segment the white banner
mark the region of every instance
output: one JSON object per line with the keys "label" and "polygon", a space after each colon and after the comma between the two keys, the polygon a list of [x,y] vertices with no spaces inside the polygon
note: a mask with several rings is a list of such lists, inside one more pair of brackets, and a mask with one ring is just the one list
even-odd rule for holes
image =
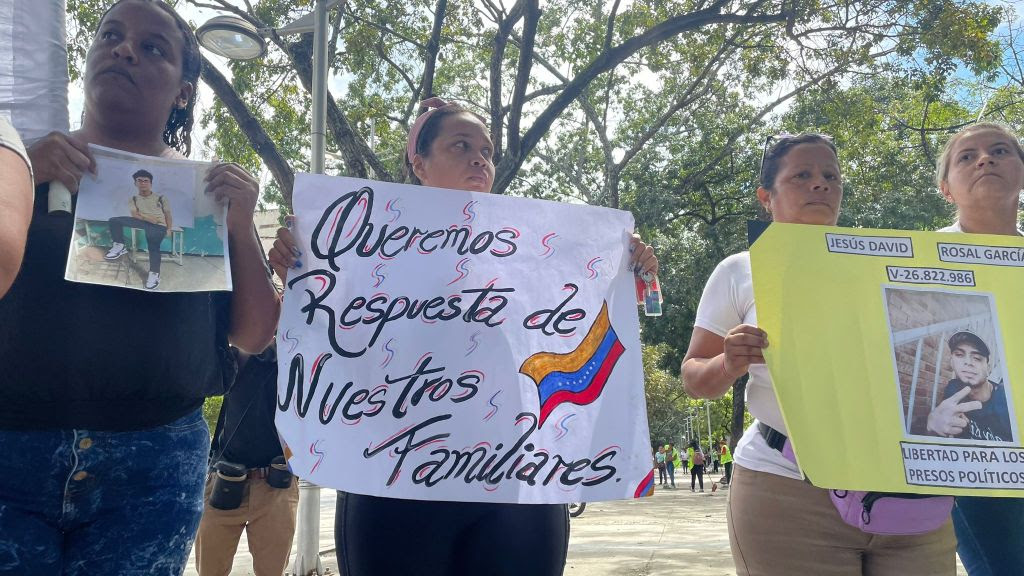
{"label": "white banner", "polygon": [[296,179],[293,200],[297,221],[294,232],[301,246],[301,267],[290,271],[278,338],[279,380],[277,423],[294,473],[317,484],[362,494],[415,499],[525,503],[553,503],[633,498],[650,492],[653,482],[633,274],[627,268],[632,216],[627,212],[595,207],[301,173]]}
{"label": "white banner", "polygon": [[69,130],[68,94],[68,68],[65,26],[66,13],[64,0],[5,0],[0,3],[0,115],[7,117],[18,131],[27,145],[53,130],[65,132]]}

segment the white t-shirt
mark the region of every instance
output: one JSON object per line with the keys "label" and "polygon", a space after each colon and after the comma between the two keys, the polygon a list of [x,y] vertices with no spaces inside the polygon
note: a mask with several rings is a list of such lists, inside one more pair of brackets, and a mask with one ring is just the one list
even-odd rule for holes
{"label": "white t-shirt", "polygon": [[[8,148],[20,156],[25,163],[29,172],[30,178],[33,178],[32,166],[23,143],[17,132],[8,120],[4,116],[0,116],[0,147]],[[34,182],[30,182],[31,186],[34,188]]]}
{"label": "white t-shirt", "polygon": [[[950,232],[963,233],[959,220],[955,220],[950,226],[939,229],[938,232]],[[1024,231],[1018,229],[1017,233],[1020,236],[1024,236]]]}
{"label": "white t-shirt", "polygon": [[[707,330],[724,338],[730,329],[741,324],[757,325],[749,252],[743,252],[725,258],[716,268],[706,283],[693,326]],[[733,459],[745,468],[797,479],[804,479],[800,469],[778,451],[768,446],[755,424],[747,429],[737,445]],[[756,419],[783,433],[786,432],[768,368],[763,364],[750,365],[746,394],[746,404],[749,411]]]}

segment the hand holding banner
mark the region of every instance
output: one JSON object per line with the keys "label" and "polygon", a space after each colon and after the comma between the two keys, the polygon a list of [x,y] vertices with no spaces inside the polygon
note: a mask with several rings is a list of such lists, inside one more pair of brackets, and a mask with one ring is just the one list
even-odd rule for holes
{"label": "hand holding banner", "polygon": [[302,250],[302,268],[290,272],[278,340],[279,362],[278,427],[288,445],[292,471],[318,484],[363,494],[416,499],[542,503],[626,498],[649,494],[653,484],[633,277],[627,266],[632,217],[621,211],[459,191],[312,175],[298,175],[294,195],[296,221],[293,232]]}
{"label": "hand holding banner", "polygon": [[1019,293],[1024,277],[1024,240],[1018,237],[836,228],[805,225],[772,224],[750,249],[759,324],[773,344],[764,351],[788,431],[803,472],[818,486],[855,490],[944,494],[1018,495],[1024,487],[1024,454],[1016,409],[1024,400],[1014,383],[1024,367],[1024,358],[1017,353],[1024,343],[1020,322],[1024,309]]}

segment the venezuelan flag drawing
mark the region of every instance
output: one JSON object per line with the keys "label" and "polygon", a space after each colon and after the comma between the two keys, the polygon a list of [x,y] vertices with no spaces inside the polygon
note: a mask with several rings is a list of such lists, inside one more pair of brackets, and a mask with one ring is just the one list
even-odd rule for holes
{"label": "venezuelan flag drawing", "polygon": [[587,334],[575,350],[564,354],[541,352],[532,355],[524,361],[519,372],[530,377],[537,384],[540,403],[540,410],[538,427],[542,427],[546,419],[556,407],[564,403],[583,405],[591,403],[599,397],[617,361],[625,350],[610,323],[607,306],[605,301],[600,312]]}

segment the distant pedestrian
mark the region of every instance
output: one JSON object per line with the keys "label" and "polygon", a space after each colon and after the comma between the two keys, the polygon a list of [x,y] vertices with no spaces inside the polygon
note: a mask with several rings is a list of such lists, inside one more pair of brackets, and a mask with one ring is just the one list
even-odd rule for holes
{"label": "distant pedestrian", "polygon": [[720,449],[720,459],[724,469],[724,477],[721,482],[723,485],[727,485],[731,482],[732,462],[732,457],[728,443],[726,443],[724,439],[719,441]]}
{"label": "distant pedestrian", "polygon": [[674,444],[669,443],[665,445],[666,455],[666,468],[671,488],[675,488],[674,474],[676,468],[681,466],[682,462],[680,456],[679,451],[674,448]]}
{"label": "distant pedestrian", "polygon": [[664,485],[667,480],[666,465],[666,459],[665,448],[660,445],[655,456],[656,466],[659,472],[659,485]]}
{"label": "distant pedestrian", "polygon": [[695,491],[697,483],[699,480],[700,492],[704,492],[703,479],[705,464],[705,455],[696,440],[692,440],[687,450],[688,460],[690,462],[691,482],[691,492]]}

